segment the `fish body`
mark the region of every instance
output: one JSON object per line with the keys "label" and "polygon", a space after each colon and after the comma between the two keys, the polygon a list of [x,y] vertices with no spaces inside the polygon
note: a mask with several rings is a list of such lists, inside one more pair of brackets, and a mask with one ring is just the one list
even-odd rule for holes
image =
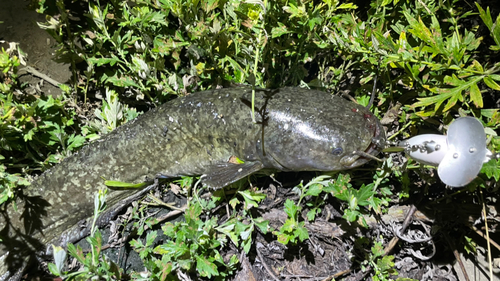
{"label": "fish body", "polygon": [[[364,107],[324,92],[297,88],[285,88],[277,90],[255,90],[255,108],[256,123],[252,122],[251,113],[252,90],[248,88],[230,88],[200,92],[176,99],[150,111],[86,146],[37,178],[17,200],[17,212],[12,208],[12,204],[2,206],[0,218],[1,255],[3,255],[3,269],[0,264],[0,276],[8,276],[20,265],[18,261],[27,252],[42,250],[50,244],[66,244],[82,237],[72,237],[81,221],[92,216],[94,208],[94,193],[101,188],[105,188],[103,179],[131,183],[145,182],[160,177],[168,178],[201,175],[205,184],[211,187],[222,187],[261,169],[271,169],[281,171],[336,171],[357,167],[370,160],[353,152],[360,152],[375,155],[381,150],[379,143],[385,141],[385,135],[378,119]],[[111,208],[137,191],[110,190],[107,197],[107,205]]]}

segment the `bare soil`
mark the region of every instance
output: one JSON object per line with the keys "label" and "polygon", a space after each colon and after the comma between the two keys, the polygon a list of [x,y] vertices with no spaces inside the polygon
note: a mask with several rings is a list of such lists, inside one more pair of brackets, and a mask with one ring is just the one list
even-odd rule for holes
{"label": "bare soil", "polygon": [[[19,42],[21,48],[27,55],[27,66],[30,66],[51,78],[60,83],[68,83],[71,78],[71,72],[68,64],[59,63],[54,60],[54,54],[56,43],[52,37],[43,30],[38,27],[37,22],[44,22],[46,18],[32,9],[29,9],[30,1],[16,0],[0,0],[0,23],[0,39],[7,43],[0,44],[0,47],[8,48],[7,42]],[[20,81],[24,83],[29,83],[32,87],[39,83],[40,88],[45,94],[56,95],[62,92],[60,89],[46,82],[41,82],[40,78],[29,74],[21,75]],[[20,66],[21,70],[24,67]]]}

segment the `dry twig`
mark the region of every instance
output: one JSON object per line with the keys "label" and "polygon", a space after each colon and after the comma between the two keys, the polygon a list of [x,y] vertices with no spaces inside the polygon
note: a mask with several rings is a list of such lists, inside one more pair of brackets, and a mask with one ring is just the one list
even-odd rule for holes
{"label": "dry twig", "polygon": [[46,81],[56,87],[58,87],[59,84],[63,84],[55,80],[42,73],[41,73],[32,67],[28,66],[24,67],[25,68],[20,69],[20,71],[24,70],[25,71],[28,73],[32,74],[32,75],[40,78]]}

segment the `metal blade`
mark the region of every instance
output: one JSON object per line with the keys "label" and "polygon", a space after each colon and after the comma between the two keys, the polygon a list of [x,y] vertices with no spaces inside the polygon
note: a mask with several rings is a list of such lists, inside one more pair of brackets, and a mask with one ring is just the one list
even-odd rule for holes
{"label": "metal blade", "polygon": [[490,152],[486,147],[486,135],[483,126],[480,121],[472,117],[463,117],[455,120],[449,127],[447,138],[448,146],[448,150],[438,166],[438,174],[441,180],[449,186],[458,187],[464,186],[471,182],[478,174],[484,162],[488,160],[487,156]]}

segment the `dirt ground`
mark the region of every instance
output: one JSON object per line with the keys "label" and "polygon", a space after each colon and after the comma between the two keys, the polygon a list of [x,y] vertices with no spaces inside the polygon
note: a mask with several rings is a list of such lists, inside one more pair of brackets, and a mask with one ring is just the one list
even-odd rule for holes
{"label": "dirt ground", "polygon": [[[32,9],[29,9],[30,1],[18,0],[0,0],[0,23],[0,41],[11,42],[18,42],[21,48],[27,55],[27,65],[32,67],[42,73],[60,83],[67,83],[71,78],[71,72],[68,64],[64,64],[54,61],[54,53],[56,42],[44,31],[38,27],[37,22],[43,22],[46,18]],[[47,94],[59,94],[61,90],[46,82],[41,84],[41,89]],[[40,78],[29,75],[22,75],[20,81],[35,84],[40,82]],[[3,43],[0,47],[8,48],[7,43]]]}
{"label": "dirt ground", "polygon": [[[363,249],[355,248],[353,236],[378,237],[382,235],[388,239],[393,237],[393,228],[403,222],[405,213],[409,210],[409,206],[397,206],[384,218],[366,217],[371,228],[363,229],[358,226],[348,225],[340,217],[339,208],[334,201],[324,207],[329,210],[316,223],[306,225],[312,235],[308,241],[294,247],[287,248],[265,235],[257,234],[255,245],[248,256],[238,253],[241,261],[241,269],[233,280],[328,280],[345,278],[347,280],[368,280],[360,267],[353,267],[353,261],[357,255],[362,255]],[[70,83],[71,73],[69,65],[55,62],[53,53],[56,42],[44,31],[39,28],[36,22],[44,21],[44,17],[27,8],[29,1],[11,0],[0,0],[0,39],[9,42],[19,42],[22,50],[27,53],[27,65],[33,67],[41,73],[61,83]],[[416,246],[406,242],[400,243],[392,253],[396,256],[395,265],[401,276],[421,280],[467,280],[462,277],[460,267],[455,260],[454,251],[461,256],[470,273],[471,280],[488,280],[484,264],[486,253],[484,240],[472,231],[470,235],[476,240],[480,255],[475,256],[468,254],[462,249],[454,249],[447,234],[435,236],[436,257],[428,261],[415,258],[410,251],[428,251],[429,244],[422,242]],[[461,222],[470,223],[479,217],[479,211],[476,204],[470,203],[472,210],[464,206],[457,206],[451,203],[435,204],[421,199],[415,222],[411,226],[411,232],[418,236],[425,232],[435,235],[440,225],[448,224],[454,227]],[[292,197],[291,190],[283,187],[270,186],[267,192],[271,201],[266,202],[256,211],[276,228],[285,220],[282,204],[283,198]],[[60,90],[36,76],[25,74],[20,80],[40,87],[45,94],[59,94]],[[124,262],[122,266],[132,268],[132,264]],[[229,249],[226,254],[234,253],[238,249]],[[499,276],[498,267],[495,271],[495,279]],[[370,252],[369,247],[363,251]]]}

